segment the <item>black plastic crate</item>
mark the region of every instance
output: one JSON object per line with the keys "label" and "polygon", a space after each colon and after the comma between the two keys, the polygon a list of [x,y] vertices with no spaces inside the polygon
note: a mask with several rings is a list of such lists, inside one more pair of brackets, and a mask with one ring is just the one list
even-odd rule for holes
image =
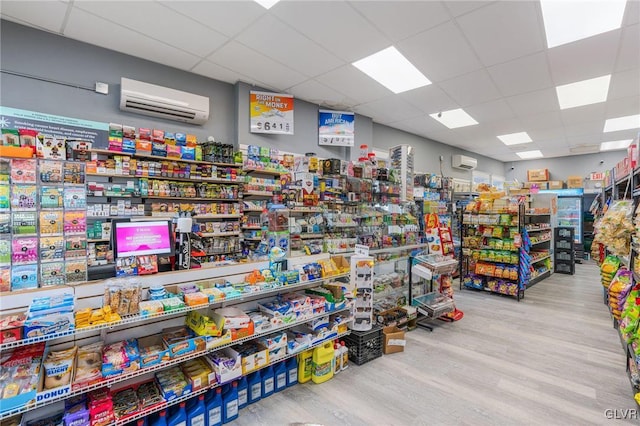
{"label": "black plastic crate", "polygon": [[555,272],[558,273],[569,274],[573,275],[575,272],[575,266],[573,262],[570,262],[556,261],[554,267]]}
{"label": "black plastic crate", "polygon": [[555,257],[557,261],[570,261],[568,262],[574,261],[573,251],[558,250],[555,254]]}
{"label": "black plastic crate", "polygon": [[567,250],[571,250],[573,247],[573,240],[565,240],[567,241],[561,240],[556,240],[555,243],[555,248],[558,249]]}
{"label": "black plastic crate", "polygon": [[574,228],[570,227],[558,227],[556,228],[555,229],[555,239],[558,240],[564,240],[573,241],[574,239]]}
{"label": "black plastic crate", "polygon": [[370,331],[353,331],[348,335],[343,338],[348,349],[349,360],[358,365],[362,365],[372,360],[382,356],[383,352],[383,341],[382,328],[378,326],[374,326]]}

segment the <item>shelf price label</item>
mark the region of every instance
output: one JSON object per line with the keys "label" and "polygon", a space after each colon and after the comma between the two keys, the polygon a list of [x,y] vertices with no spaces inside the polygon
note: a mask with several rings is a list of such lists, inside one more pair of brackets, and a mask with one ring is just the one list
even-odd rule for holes
{"label": "shelf price label", "polygon": [[250,129],[251,133],[280,134],[294,135],[294,100],[293,96],[283,94],[255,91],[250,91]]}
{"label": "shelf price label", "polygon": [[355,140],[355,114],[351,112],[324,110],[319,110],[319,145],[325,145],[353,147]]}

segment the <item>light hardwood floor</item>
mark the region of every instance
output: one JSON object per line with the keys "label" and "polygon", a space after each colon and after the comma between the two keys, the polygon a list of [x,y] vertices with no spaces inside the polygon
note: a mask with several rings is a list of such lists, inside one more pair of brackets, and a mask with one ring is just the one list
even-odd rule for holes
{"label": "light hardwood floor", "polygon": [[[386,356],[359,367],[354,365],[322,385],[298,385],[243,409],[234,425],[287,425],[298,421],[326,425],[416,425],[439,424],[474,425],[579,425],[612,423],[605,416],[605,409],[636,409],[624,365],[623,349],[603,301],[597,266],[592,264],[576,265],[576,276],[555,274],[531,288],[520,303],[512,298],[466,290],[456,292],[456,305],[466,313],[464,319],[455,323],[437,323],[434,333],[419,329],[408,333],[405,352]],[[617,420],[615,424],[638,424]]]}

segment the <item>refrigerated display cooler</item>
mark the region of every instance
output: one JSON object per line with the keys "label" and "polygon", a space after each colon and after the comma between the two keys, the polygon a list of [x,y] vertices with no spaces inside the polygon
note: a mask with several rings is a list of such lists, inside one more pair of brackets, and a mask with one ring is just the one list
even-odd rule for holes
{"label": "refrigerated display cooler", "polygon": [[574,236],[574,240],[575,258],[577,263],[581,263],[581,260],[584,259],[583,234],[583,188],[577,189],[541,190],[540,193],[552,193],[558,195],[557,226],[562,227],[571,227],[575,229]]}

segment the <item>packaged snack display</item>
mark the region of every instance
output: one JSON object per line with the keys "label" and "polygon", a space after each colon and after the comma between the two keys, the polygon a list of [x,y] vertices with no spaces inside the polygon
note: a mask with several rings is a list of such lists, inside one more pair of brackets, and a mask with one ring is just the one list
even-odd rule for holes
{"label": "packaged snack display", "polygon": [[58,160],[66,160],[66,155],[65,138],[61,137],[56,137],[49,135],[39,134],[37,138],[37,154],[38,158]]}
{"label": "packaged snack display", "polygon": [[43,363],[44,371],[44,389],[54,389],[63,386],[71,385],[71,380],[73,376],[73,370],[77,348],[73,346],[73,348],[65,350],[53,352],[49,352]]}
{"label": "packaged snack display", "polygon": [[139,352],[137,342],[134,340],[127,340],[108,345],[103,348],[102,363],[102,375],[106,378],[117,375],[132,372],[137,370],[140,368],[139,359]]}
{"label": "packaged snack display", "polygon": [[0,395],[2,396],[3,406],[13,398],[19,395],[31,395],[35,399],[40,379],[41,364],[45,346],[44,342],[36,344],[10,350],[3,353],[3,357],[0,361]]}
{"label": "packaged snack display", "polygon": [[105,291],[103,301],[103,306],[110,306],[112,312],[124,315],[134,314],[139,312],[139,306],[141,297],[140,293],[141,291],[139,282],[135,279],[129,280],[114,279],[105,282]]}

